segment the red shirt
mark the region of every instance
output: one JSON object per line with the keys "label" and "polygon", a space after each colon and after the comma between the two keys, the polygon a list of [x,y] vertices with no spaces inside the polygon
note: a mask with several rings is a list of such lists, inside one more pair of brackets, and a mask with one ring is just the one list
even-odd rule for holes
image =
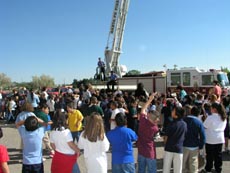
{"label": "red shirt", "polygon": [[156,134],[158,131],[158,127],[157,125],[152,123],[147,119],[145,118],[145,114],[141,114],[140,117],[139,123],[138,138],[137,144],[138,150],[138,154],[139,154],[147,158],[156,159],[156,149],[154,139],[153,139]]}
{"label": "red shirt", "polygon": [[5,146],[1,145],[0,146],[0,173],[4,173],[3,172],[1,165],[4,161],[5,162],[9,161],[9,158],[7,150]]}
{"label": "red shirt", "polygon": [[218,95],[216,96],[219,97],[221,96],[222,90],[220,86],[216,85],[214,88],[214,94]]}

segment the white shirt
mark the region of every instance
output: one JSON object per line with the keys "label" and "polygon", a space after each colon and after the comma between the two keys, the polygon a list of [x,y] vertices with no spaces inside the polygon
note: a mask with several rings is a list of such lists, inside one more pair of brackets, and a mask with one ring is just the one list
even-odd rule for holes
{"label": "white shirt", "polygon": [[206,120],[205,119],[203,126],[204,124],[206,136],[206,143],[211,144],[218,144],[225,143],[224,132],[226,125],[226,120],[223,121],[219,115],[215,113],[212,113],[214,114],[208,116]]}
{"label": "white shirt", "polygon": [[52,99],[48,99],[46,103],[48,105],[49,109],[50,112],[54,112],[55,110],[55,101]]}
{"label": "white shirt", "polygon": [[56,149],[55,150],[63,154],[67,154],[74,155],[75,153],[75,151],[70,148],[68,144],[68,142],[74,141],[73,140],[71,133],[69,129],[65,129],[61,131],[56,130],[52,130],[50,136],[50,142],[55,144]]}
{"label": "white shirt", "polygon": [[112,114],[110,120],[111,118],[110,127],[111,130],[115,128],[116,127],[115,118],[117,113],[120,113],[120,111],[117,107],[116,109],[112,110]]}
{"label": "white shirt", "polygon": [[110,145],[108,140],[106,136],[104,134],[104,138],[101,142],[101,140],[97,140],[96,142],[91,142],[87,139],[83,137],[83,135],[84,131],[83,131],[80,136],[78,144],[78,146],[80,149],[84,149],[84,155],[87,171],[87,173],[107,173],[107,160],[106,151],[108,151]]}

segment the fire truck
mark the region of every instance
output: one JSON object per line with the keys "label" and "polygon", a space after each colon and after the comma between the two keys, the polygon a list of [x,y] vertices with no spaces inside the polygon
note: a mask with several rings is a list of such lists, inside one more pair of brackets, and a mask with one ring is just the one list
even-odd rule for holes
{"label": "fire truck", "polygon": [[230,90],[229,81],[226,73],[219,70],[213,69],[211,69],[207,71],[193,67],[185,67],[178,70],[176,69],[168,69],[166,73],[167,89],[170,89],[171,91],[175,91],[177,86],[180,85],[189,93],[196,91],[198,91],[202,93],[209,94],[212,92],[213,86],[213,82],[214,80],[218,81],[222,88],[224,94],[229,94]]}
{"label": "fire truck", "polygon": [[169,90],[172,92],[177,92],[177,86],[180,85],[189,93],[195,92],[198,91],[204,94],[209,94],[212,92],[213,86],[213,80],[217,80],[221,86],[224,94],[230,94],[230,87],[228,78],[226,73],[219,70],[211,69],[207,71],[203,70],[193,67],[183,67],[185,68],[177,69],[169,69],[165,71],[156,71],[142,74],[134,76],[122,76],[124,77],[118,79],[118,84],[121,85],[133,86],[138,84],[140,82],[144,84],[145,88],[148,92],[154,92],[165,93]]}

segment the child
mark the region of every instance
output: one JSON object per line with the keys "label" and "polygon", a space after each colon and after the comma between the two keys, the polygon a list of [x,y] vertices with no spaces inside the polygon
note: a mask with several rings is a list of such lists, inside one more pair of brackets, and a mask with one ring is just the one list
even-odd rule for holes
{"label": "child", "polygon": [[53,127],[52,125],[52,130],[50,136],[51,145],[52,147],[55,151],[55,153],[52,160],[51,168],[51,172],[54,173],[80,173],[79,167],[78,166],[76,162],[80,151],[76,145],[73,141],[73,139],[72,135],[70,131],[67,127],[66,121],[66,117],[65,113],[60,110],[55,113]]}
{"label": "child", "polygon": [[173,163],[173,168],[175,173],[182,173],[183,153],[183,143],[184,141],[187,128],[187,126],[185,122],[182,119],[184,115],[184,110],[182,107],[176,106],[175,106],[172,111],[172,115],[173,121],[166,127],[165,140],[165,153],[163,163],[163,171],[164,173],[168,173],[170,172],[172,161]]}
{"label": "child", "polygon": [[116,125],[115,129],[112,130],[107,133],[107,137],[112,146],[112,173],[119,173],[124,172],[135,173],[135,167],[134,160],[132,143],[137,140],[137,136],[135,132],[131,129],[126,127],[127,123],[126,116],[121,113],[117,113],[115,117],[115,121]]}
{"label": "child", "polygon": [[94,173],[107,173],[107,160],[106,153],[109,149],[109,143],[104,131],[103,119],[99,113],[94,112],[91,115],[87,117],[86,122],[85,130],[82,132],[79,139],[78,146],[80,149],[84,149],[84,155],[87,171],[89,173],[93,172]]}
{"label": "child", "polygon": [[156,149],[155,145],[154,140],[153,140],[158,131],[158,128],[157,123],[159,119],[159,114],[158,112],[153,110],[148,112],[149,113],[146,112],[148,107],[154,98],[155,94],[154,92],[149,98],[149,100],[142,106],[139,122],[138,139],[137,143],[138,151],[138,173],[145,173],[147,169],[149,173],[156,173],[157,171],[156,158]]}
{"label": "child", "polygon": [[[50,125],[52,124],[52,120],[51,122],[50,117],[48,114],[49,114],[49,108],[47,104],[44,103],[39,105],[39,109],[35,110],[35,115],[46,123],[47,123],[47,127],[45,129],[45,133],[43,138],[43,142],[45,146],[45,150],[46,149],[48,150],[50,155],[48,156],[53,157],[54,152],[51,146],[50,145],[50,141],[48,131],[52,130],[51,129]],[[45,160],[45,158],[42,159]]]}
{"label": "child", "polygon": [[[29,173],[33,172],[40,173],[44,173],[44,168],[42,158],[42,139],[44,136],[45,130],[44,126],[39,127],[39,123],[42,124],[47,125],[42,120],[34,116],[30,116],[25,119],[27,120],[23,120],[17,123],[19,127],[18,128],[21,137],[23,141],[23,160],[22,173]],[[24,125],[24,126],[21,125],[25,124]]]}

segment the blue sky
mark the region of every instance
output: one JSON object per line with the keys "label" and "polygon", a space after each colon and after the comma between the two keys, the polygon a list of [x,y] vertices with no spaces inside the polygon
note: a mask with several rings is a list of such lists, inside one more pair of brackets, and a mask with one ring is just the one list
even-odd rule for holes
{"label": "blue sky", "polygon": [[[104,52],[107,41],[114,4],[114,0],[0,0],[0,73],[4,73],[14,81],[21,82],[28,82],[32,80],[32,76],[48,75],[54,78],[56,83],[70,83],[75,79],[89,78],[94,76],[98,57],[104,58]],[[123,45],[122,49],[123,53],[120,58],[120,63],[127,66],[128,70],[138,70],[144,73],[155,70],[164,70],[163,65],[166,64],[168,68],[173,68],[174,63],[180,67],[197,67],[205,69],[214,68],[220,69],[221,66],[230,68],[230,63],[228,63],[230,56],[230,0],[131,0],[125,29]]]}

